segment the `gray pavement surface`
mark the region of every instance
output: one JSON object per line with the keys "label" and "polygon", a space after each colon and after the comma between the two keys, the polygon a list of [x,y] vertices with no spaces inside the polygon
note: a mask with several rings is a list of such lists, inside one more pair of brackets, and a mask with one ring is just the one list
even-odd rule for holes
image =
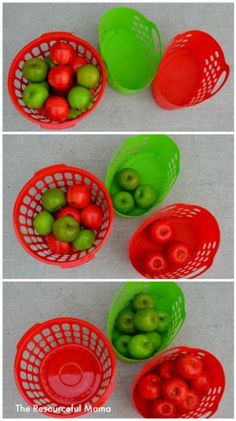
{"label": "gray pavement surface", "polygon": [[[93,260],[87,264],[73,269],[64,269],[39,262],[26,253],[16,239],[13,229],[12,216],[13,205],[20,190],[36,171],[53,164],[60,163],[85,168],[104,181],[106,169],[113,154],[117,148],[128,135],[80,135],[57,136],[53,135],[4,135],[4,222],[3,226],[4,246],[4,278],[44,278],[80,278],[126,278],[130,279],[140,277],[129,262],[128,255],[128,245],[130,238],[146,217],[130,219],[115,217],[111,235],[103,247]],[[180,149],[181,155],[181,168],[179,176],[172,190],[161,205],[161,207],[173,203],[188,203],[197,204],[210,210],[218,220],[221,231],[221,244],[212,266],[202,277],[207,278],[233,278],[233,145],[233,136],[229,135],[172,135]]]}
{"label": "gray pavement surface", "polygon": [[[110,304],[115,294],[122,284],[114,282],[107,282],[52,283],[38,282],[5,282],[3,292],[4,313],[3,342],[4,346],[3,353],[3,412],[4,418],[35,418],[44,416],[32,412],[23,414],[16,411],[16,404],[27,406],[16,388],[13,375],[13,364],[17,343],[23,334],[34,324],[56,317],[65,316],[82,318],[94,324],[106,333],[107,316]],[[214,354],[221,362],[224,368],[226,377],[226,389],[218,410],[214,416],[216,418],[233,418],[234,414],[233,375],[234,369],[233,356],[234,352],[233,347],[234,328],[233,323],[233,282],[194,282],[184,281],[178,284],[183,289],[186,299],[186,310],[187,316],[183,326],[171,346],[185,345],[205,349]],[[93,414],[85,415],[91,417],[110,418],[139,418],[131,403],[131,386],[137,374],[145,363],[127,365],[121,361],[117,361],[117,372],[115,384],[115,392],[105,405],[111,407],[111,413]]]}
{"label": "gray pavement surface", "polygon": [[[121,95],[107,86],[103,100],[91,115],[76,126],[73,131],[208,131],[233,131],[233,115],[234,111],[233,96],[233,32],[234,28],[233,21],[233,3],[163,3],[142,4],[124,3],[124,5],[135,8],[156,24],[161,32],[163,43],[165,49],[174,36],[189,29],[199,29],[210,33],[221,45],[225,54],[226,60],[231,67],[231,75],[223,90],[218,93],[214,98],[197,106],[176,111],[166,111],[157,106],[152,97],[150,88],[131,96]],[[87,4],[75,3],[47,3],[47,7],[42,3],[14,3],[12,4],[4,4],[3,11],[4,36],[3,49],[4,69],[3,84],[3,121],[4,131],[41,131],[38,126],[28,121],[17,112],[11,102],[7,90],[7,77],[10,65],[13,59],[23,46],[43,33],[53,31],[67,31],[75,33],[98,48],[98,33],[97,29],[100,16],[108,10],[116,6],[116,3],[91,3]]]}

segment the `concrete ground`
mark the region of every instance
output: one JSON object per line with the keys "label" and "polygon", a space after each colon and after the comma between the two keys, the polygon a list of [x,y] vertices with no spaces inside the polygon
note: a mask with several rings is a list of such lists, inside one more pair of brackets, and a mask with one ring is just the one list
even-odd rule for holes
{"label": "concrete ground", "polygon": [[[123,6],[128,6],[135,9],[144,14],[146,18],[154,22],[159,28],[163,42],[164,51],[175,35],[191,29],[199,29],[209,33],[219,42],[224,52],[227,62],[231,68],[231,73],[228,81],[223,89],[213,98],[197,106],[170,112],[159,108],[153,100],[150,87],[134,95],[126,96],[113,91],[108,84],[101,103],[90,116],[78,124],[73,130],[78,131],[190,131],[233,131],[234,124],[233,119],[234,112],[233,93],[233,66],[234,62],[233,51],[233,32],[234,28],[233,19],[233,3],[169,3],[124,3]],[[119,4],[113,3],[83,3],[47,3],[47,7],[42,3],[13,3],[3,5],[4,40],[3,47],[4,70],[3,79],[3,111],[4,115],[3,122],[4,131],[37,131],[41,130],[18,113],[12,104],[7,89],[7,78],[10,65],[14,57],[27,43],[45,33],[52,31],[65,31],[74,33],[98,48],[98,23],[101,15]]]}
{"label": "concrete ground", "polygon": [[[13,363],[16,351],[16,344],[24,333],[32,326],[37,323],[61,316],[76,317],[89,321],[106,333],[107,314],[112,300],[122,283],[112,282],[46,282],[5,282],[3,289],[3,308],[4,312],[3,339],[3,414],[5,418],[37,418],[41,415],[31,412],[23,414],[16,411],[16,404],[26,405],[16,387],[13,374]],[[234,352],[233,300],[234,292],[233,282],[194,282],[184,281],[179,284],[185,295],[187,316],[183,326],[171,346],[186,345],[200,348],[210,351],[220,360],[224,368],[226,377],[226,389],[215,418],[234,418],[234,382],[233,378],[234,366],[233,358]],[[115,390],[112,396],[105,405],[111,408],[111,413],[92,414],[88,417],[113,418],[134,418],[139,416],[134,409],[131,402],[131,386],[138,372],[143,366],[145,362],[129,365],[117,360],[117,373],[115,383]]]}
{"label": "concrete ground", "polygon": [[[13,205],[20,190],[36,171],[52,164],[59,163],[85,168],[104,181],[106,169],[113,154],[117,148],[128,135],[65,135],[60,137],[53,135],[27,135],[8,135],[4,137],[4,221],[3,225],[4,237],[3,249],[4,277],[14,279],[19,278],[30,279],[41,278],[60,279],[70,278],[89,279],[104,278],[108,279],[117,278],[138,278],[139,274],[134,270],[128,258],[128,245],[130,238],[146,217],[132,219],[120,218],[116,216],[110,237],[102,249],[90,263],[73,269],[62,269],[39,262],[26,253],[16,239],[13,229],[12,216]],[[207,278],[228,279],[233,277],[233,208],[233,135],[172,135],[180,149],[181,155],[181,168],[179,176],[172,190],[161,205],[161,207],[173,203],[188,203],[197,204],[210,210],[218,220],[221,232],[221,245],[211,268],[200,277]]]}

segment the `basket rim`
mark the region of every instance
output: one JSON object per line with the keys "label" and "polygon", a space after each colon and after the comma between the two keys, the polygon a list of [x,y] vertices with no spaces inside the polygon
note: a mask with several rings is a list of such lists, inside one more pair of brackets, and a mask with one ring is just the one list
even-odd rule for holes
{"label": "basket rim", "polygon": [[[113,349],[109,340],[102,330],[92,323],[85,320],[79,318],[69,317],[56,317],[58,318],[49,319],[41,323],[37,323],[26,331],[20,339],[21,345],[17,350],[14,361],[14,376],[17,387],[21,395],[29,405],[33,407],[32,401],[30,399],[26,394],[24,389],[21,387],[19,379],[17,373],[17,368],[19,363],[20,355],[21,350],[24,345],[26,341],[31,335],[38,330],[39,326],[43,329],[55,322],[55,323],[62,322],[80,323],[84,325],[82,326],[92,327],[95,332],[104,342],[104,343],[109,350],[110,356],[112,363],[111,367],[112,373],[110,384],[104,394],[99,400],[96,404],[91,403],[92,407],[100,407],[106,401],[107,401],[113,392],[114,388],[114,381],[116,374],[116,362],[115,355]],[[63,415],[52,413],[43,412],[43,414],[52,417],[60,418],[64,417],[69,418],[83,416],[84,414],[83,412],[78,414],[74,413],[68,415],[63,414]]]}
{"label": "basket rim", "polygon": [[[49,129],[64,129],[73,127],[81,120],[88,116],[100,102],[104,93],[106,85],[106,73],[105,66],[103,62],[102,58],[99,53],[90,43],[79,37],[71,33],[65,31],[63,32],[55,31],[44,34],[27,43],[15,56],[11,63],[8,73],[8,92],[12,102],[16,110],[23,116],[28,120],[42,128]],[[66,41],[78,42],[91,50],[96,58],[101,69],[101,88],[97,100],[93,104],[92,108],[83,113],[75,119],[71,120],[67,120],[60,123],[61,122],[50,123],[52,122],[40,122],[36,119],[33,118],[23,110],[22,106],[18,103],[17,98],[14,92],[14,78],[15,72],[18,68],[17,64],[19,64],[20,56],[27,53],[28,49],[34,47],[36,42],[38,42],[46,37],[52,37],[59,41],[63,36]]]}
{"label": "basket rim", "polygon": [[18,211],[22,198],[34,180],[35,182],[39,176],[36,172],[22,188],[19,192],[14,204],[13,209],[12,217],[13,221],[13,225],[15,234],[19,242],[22,246],[26,252],[36,259],[46,264],[58,266],[65,269],[70,267],[70,263],[72,265],[71,267],[79,266],[95,257],[95,255],[102,247],[108,238],[110,234],[112,228],[114,217],[114,213],[112,205],[112,201],[108,191],[102,182],[95,175],[84,169],[77,167],[69,166],[62,164],[58,164],[43,168],[40,172],[41,175],[44,170],[45,174],[50,175],[48,172],[54,168],[54,172],[60,171],[60,168],[64,165],[63,169],[67,171],[73,171],[81,173],[86,176],[93,179],[104,193],[107,201],[110,215],[109,220],[109,224],[106,229],[106,233],[101,242],[92,252],[83,257],[74,260],[69,262],[63,262],[49,261],[43,257],[35,254],[26,244],[18,228],[18,224],[17,219],[18,215]]}
{"label": "basket rim", "polygon": [[137,385],[143,374],[148,372],[150,367],[150,370],[155,361],[165,356],[165,354],[177,351],[178,350],[181,352],[192,352],[194,353],[203,352],[208,356],[215,360],[218,364],[223,380],[222,389],[219,395],[219,399],[213,412],[210,416],[214,415],[215,413],[218,409],[219,404],[223,396],[225,390],[226,380],[225,371],[223,366],[218,358],[212,353],[202,348],[194,347],[184,345],[180,345],[178,346],[172,347],[167,349],[162,352],[157,356],[148,361],[139,371],[134,380],[132,384],[132,392],[131,390],[132,398],[132,403],[135,410],[141,415],[136,406],[134,399],[134,391]]}

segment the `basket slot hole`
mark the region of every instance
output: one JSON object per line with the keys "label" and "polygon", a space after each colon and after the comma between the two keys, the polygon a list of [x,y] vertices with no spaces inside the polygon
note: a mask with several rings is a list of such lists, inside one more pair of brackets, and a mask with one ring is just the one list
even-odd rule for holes
{"label": "basket slot hole", "polygon": [[79,45],[78,50],[83,56],[85,52],[85,48],[81,45]]}
{"label": "basket slot hole", "polygon": [[63,180],[63,175],[60,173],[56,173],[54,176],[56,180]]}
{"label": "basket slot hole", "polygon": [[65,172],[65,178],[70,180],[74,177],[73,176],[72,174],[67,172],[66,174]]}
{"label": "basket slot hole", "polygon": [[[39,189],[41,189],[45,186],[42,180],[41,180],[36,183],[36,187]],[[36,190],[34,188],[35,193],[31,195],[35,195],[36,194]]]}
{"label": "basket slot hole", "polygon": [[24,58],[25,61],[27,61],[31,59],[32,59],[32,54],[31,53],[27,53]]}
{"label": "basket slot hole", "polygon": [[40,55],[41,52],[39,48],[38,47],[34,47],[32,50],[32,54],[36,57]]}
{"label": "basket slot hole", "polygon": [[49,45],[47,43],[43,43],[40,45],[40,49],[45,52],[47,52],[49,49]]}
{"label": "basket slot hole", "polygon": [[54,181],[52,176],[46,176],[44,179],[45,183],[48,184]]}

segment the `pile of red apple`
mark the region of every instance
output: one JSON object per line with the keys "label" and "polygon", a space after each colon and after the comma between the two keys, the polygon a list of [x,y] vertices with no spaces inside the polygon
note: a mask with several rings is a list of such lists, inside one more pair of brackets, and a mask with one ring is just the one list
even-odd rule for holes
{"label": "pile of red apple", "polygon": [[211,386],[211,379],[207,368],[201,358],[195,354],[190,352],[179,356],[175,361],[171,360],[164,362],[148,373],[141,377],[136,387],[136,398],[142,399],[148,409],[150,418],[174,418],[195,410],[198,408],[202,397],[208,390]]}
{"label": "pile of red apple", "polygon": [[121,312],[118,316],[115,322],[115,328],[112,335],[112,341],[115,348],[121,355],[133,359],[142,359],[149,358],[157,352],[161,345],[162,341],[162,335],[167,332],[171,324],[171,315],[166,311],[162,309],[157,310],[155,301],[152,295],[148,293],[143,292],[135,295],[129,304]]}
{"label": "pile of red apple", "polygon": [[191,256],[191,251],[187,244],[181,241],[174,241],[174,230],[170,222],[164,219],[162,220],[157,220],[151,223],[148,227],[148,234],[153,243],[157,245],[157,246],[161,246],[161,250],[148,252],[145,256],[142,263],[142,267],[144,272],[152,275],[158,275],[167,272],[170,265],[176,269],[177,269],[183,266],[190,260]]}
{"label": "pile of red apple", "polygon": [[75,119],[93,106],[93,90],[99,85],[100,79],[100,72],[96,66],[87,62],[83,56],[77,55],[75,49],[68,43],[57,41],[51,48],[49,56],[45,58],[33,58],[25,62],[22,70],[24,78],[28,80],[28,84],[24,89],[22,97],[26,106],[31,109],[39,109],[41,113],[45,115],[53,122],[61,122],[67,119]]}
{"label": "pile of red apple", "polygon": [[116,181],[120,189],[120,191],[113,196],[113,204],[115,209],[122,214],[127,215],[131,213],[136,206],[141,209],[148,210],[156,203],[157,199],[157,194],[154,188],[150,185],[145,184],[141,184],[141,180],[140,176],[137,171],[131,168],[124,168],[118,172],[115,176]]}
{"label": "pile of red apple", "polygon": [[33,221],[33,225],[38,234],[45,236],[45,240],[50,250],[55,253],[62,254],[70,254],[73,250],[80,251],[89,250],[94,244],[96,237],[96,231],[102,225],[103,213],[99,206],[92,202],[91,191],[85,184],[74,184],[68,188],[66,194],[60,188],[47,189],[42,196],[42,204],[44,209],[36,215]]}

